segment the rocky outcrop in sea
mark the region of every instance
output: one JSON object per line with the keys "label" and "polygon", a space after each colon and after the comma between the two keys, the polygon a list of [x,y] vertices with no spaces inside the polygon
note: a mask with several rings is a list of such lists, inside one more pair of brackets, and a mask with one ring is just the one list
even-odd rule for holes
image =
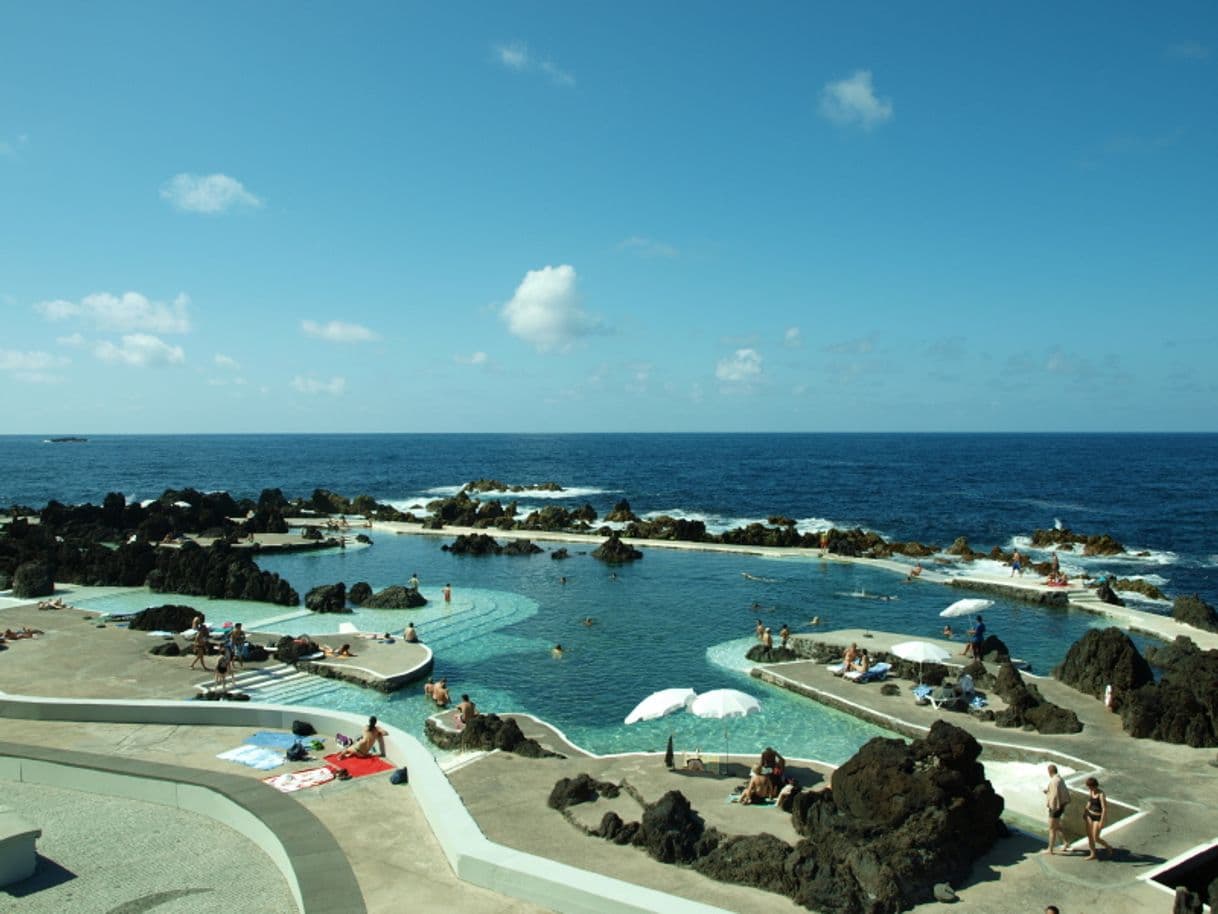
{"label": "rocky outcrop in sea", "polygon": [[413,609],[425,606],[428,602],[417,589],[401,585],[392,585],[365,598],[362,603],[362,607],[372,609]]}
{"label": "rocky outcrop in sea", "polygon": [[611,534],[601,546],[592,551],[591,555],[598,560],[612,564],[620,564],[635,561],[643,558],[643,553],[623,542],[616,532]]}

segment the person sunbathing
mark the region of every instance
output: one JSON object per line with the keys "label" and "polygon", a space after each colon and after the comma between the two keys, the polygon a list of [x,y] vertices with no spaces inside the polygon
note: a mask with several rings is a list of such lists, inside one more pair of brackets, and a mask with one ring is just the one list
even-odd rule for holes
{"label": "person sunbathing", "polygon": [[349,644],[344,643],[337,651],[328,645],[322,645],[322,651],[327,657],[342,658],[348,658],[356,656],[351,652]]}
{"label": "person sunbathing", "polygon": [[26,626],[16,631],[10,628],[5,629],[3,636],[6,640],[16,640],[34,638],[35,636],[43,634],[42,630],[31,629]]}
{"label": "person sunbathing", "polygon": [[377,718],[372,716],[359,740],[338,753],[337,758],[341,760],[352,756],[366,758],[371,756],[372,747],[376,744],[382,757],[385,755],[384,737],[388,734],[377,726]]}
{"label": "person sunbathing", "polygon": [[860,673],[867,673],[871,665],[871,661],[868,653],[864,648],[860,653],[852,668]]}
{"label": "person sunbathing", "polygon": [[742,792],[738,802],[743,805],[749,805],[761,800],[768,799],[776,795],[776,791],[769,776],[763,772],[761,765],[755,765],[751,770],[750,780]]}
{"label": "person sunbathing", "polygon": [[842,665],[844,671],[853,668],[855,662],[859,655],[859,650],[856,643],[852,642],[845,652],[843,658]]}

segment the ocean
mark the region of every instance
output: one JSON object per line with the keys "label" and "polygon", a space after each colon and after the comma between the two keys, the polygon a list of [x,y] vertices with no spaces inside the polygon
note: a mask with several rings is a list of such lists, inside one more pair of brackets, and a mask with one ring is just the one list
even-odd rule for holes
{"label": "ocean", "polygon": [[[779,514],[795,519],[802,530],[859,526],[892,538],[946,546],[962,535],[976,551],[1024,546],[1034,530],[1060,525],[1085,534],[1110,533],[1131,552],[1120,559],[1088,559],[1061,553],[1063,568],[1146,578],[1170,594],[1196,593],[1213,605],[1218,599],[1218,435],[897,434],[387,435],[99,436],[82,443],[48,443],[36,436],[0,436],[0,506],[99,501],[112,490],[138,501],[186,486],[255,498],[264,487],[303,497],[320,487],[351,496],[365,493],[406,510],[484,476],[520,485],[556,481],[564,491],[518,493],[521,510],[546,504],[592,505],[601,516],[623,497],[641,517],[660,513],[702,520],[715,532]],[[482,709],[535,712],[596,752],[660,748],[671,731],[681,744],[713,745],[725,737],[720,725],[679,715],[628,729],[620,722],[636,701],[652,690],[672,686],[745,688],[763,698],[763,714],[731,727],[731,736],[746,752],[771,742],[788,754],[841,761],[878,730],[751,680],[740,672],[755,617],[800,631],[814,614],[831,627],[868,627],[935,636],[952,593],[938,586],[901,586],[898,576],[875,569],[818,562],[655,550],[615,574],[583,553],[559,564],[545,556],[461,558],[440,550],[446,538],[376,535],[370,549],[262,558],[261,566],[285,575],[302,594],[317,583],[366,580],[376,587],[403,582],[416,570],[433,598],[448,581],[456,590],[453,607],[425,609],[417,622],[455,693],[470,692]],[[991,628],[1038,672],[1047,672],[1077,637],[1103,620],[1079,611],[1042,609],[1001,600],[986,615]],[[417,732],[428,709],[417,694],[381,696],[333,683],[309,702],[379,715]],[[251,623],[283,613],[281,608],[201,601],[206,612]],[[277,624],[276,631],[333,631],[339,619],[303,615]],[[163,600],[139,593],[92,608],[125,609]],[[348,619],[370,630],[404,623],[360,614]],[[1139,609],[1170,613],[1170,603],[1140,600]],[[561,662],[549,656],[555,642],[567,648]],[[892,600],[859,599],[860,592]]]}

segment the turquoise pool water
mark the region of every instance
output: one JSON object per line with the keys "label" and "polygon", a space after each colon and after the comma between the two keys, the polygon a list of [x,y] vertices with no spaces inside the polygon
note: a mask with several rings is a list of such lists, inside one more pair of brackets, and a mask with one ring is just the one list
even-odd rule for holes
{"label": "turquoise pool water", "polygon": [[[315,615],[304,610],[232,601],[210,601],[138,592],[80,602],[81,607],[118,613],[167,602],[190,602],[213,622],[242,621],[247,627],[291,634],[336,632],[340,622],[351,622],[363,630],[399,632],[410,619],[436,655],[436,674],[447,677],[455,695],[467,691],[483,711],[525,711],[548,721],[580,745],[598,753],[662,750],[670,733],[679,751],[700,748],[723,751],[724,725],[682,713],[626,727],[622,719],[643,696],[662,688],[685,685],[700,692],[721,687],[739,688],[760,698],[763,713],[728,725],[729,750],[752,755],[768,744],[787,754],[840,763],[881,729],[747,677],[744,657],[756,617],[776,630],[785,622],[798,632],[814,614],[830,627],[865,627],[931,637],[942,630],[938,612],[957,596],[945,588],[921,582],[911,585],[880,569],[823,562],[812,556],[787,559],[650,549],[642,561],[612,570],[583,553],[561,562],[547,557],[456,557],[440,550],[447,538],[380,535],[370,549],[262,557],[259,564],[288,578],[301,593],[321,583],[368,581],[375,589],[405,581],[417,571],[430,605],[417,611],[357,610],[352,615]],[[989,628],[1038,671],[1047,671],[1088,627],[1105,624],[1091,614],[998,601],[986,614]],[[376,716],[417,734],[432,708],[416,690],[389,695],[327,681],[329,686],[307,698],[310,704]],[[447,581],[453,583],[453,603],[443,604],[440,592]],[[849,596],[863,591],[893,598],[883,601]],[[550,656],[556,642],[565,646],[561,660]]]}

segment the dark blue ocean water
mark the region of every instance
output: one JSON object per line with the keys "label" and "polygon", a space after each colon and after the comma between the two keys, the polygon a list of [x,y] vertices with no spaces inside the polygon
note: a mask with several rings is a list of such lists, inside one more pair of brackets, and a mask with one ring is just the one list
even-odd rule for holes
{"label": "dark blue ocean water", "polygon": [[[701,518],[716,530],[784,513],[806,529],[859,525],[892,537],[945,545],[964,534],[976,550],[1006,547],[1057,521],[1081,533],[1109,533],[1140,555],[1118,561],[1063,558],[1063,567],[1147,577],[1169,593],[1197,592],[1212,604],[1218,600],[1218,435],[370,435],[366,436],[255,436],[101,437],[82,444],[45,444],[39,438],[0,437],[0,505],[98,501],[110,490],[143,500],[172,487],[226,489],[241,498],[277,486],[289,496],[308,495],[315,486],[410,506],[484,476],[521,484],[555,481],[570,490],[556,501],[571,506],[589,502],[602,514],[623,497],[639,515],[658,512]],[[419,572],[427,589],[452,581],[458,593],[451,619],[441,613],[420,627],[437,641],[437,671],[493,709],[530,710],[600,751],[655,748],[675,728],[683,741],[710,744],[723,733],[716,725],[691,719],[623,728],[620,721],[638,697],[669,685],[745,687],[764,697],[764,716],[737,725],[742,746],[782,741],[789,752],[842,760],[875,730],[750,681],[728,668],[744,649],[721,645],[750,633],[754,617],[798,630],[814,614],[834,627],[867,627],[934,636],[942,623],[937,612],[957,595],[937,586],[904,586],[890,573],[864,567],[656,550],[612,576],[588,555],[560,564],[545,557],[469,559],[440,551],[441,538],[379,535],[369,550],[264,558],[260,564],[287,576],[301,592],[320,582],[367,580],[379,588]],[[987,614],[991,629],[1043,673],[1099,618],[1075,611],[1039,609],[1000,600]],[[404,726],[417,727],[428,710],[415,695],[385,698],[343,686],[323,703],[375,713]],[[275,613],[226,605],[215,612],[250,621]],[[313,617],[283,624],[285,630],[323,631]],[[851,597],[858,590],[897,598],[882,602]],[[555,501],[522,492],[523,507]],[[569,649],[560,663],[548,655],[556,641]],[[1148,603],[1139,608],[1165,613],[1170,605]],[[590,629],[578,622],[588,614],[598,619]],[[370,629],[386,623],[354,617]]]}

